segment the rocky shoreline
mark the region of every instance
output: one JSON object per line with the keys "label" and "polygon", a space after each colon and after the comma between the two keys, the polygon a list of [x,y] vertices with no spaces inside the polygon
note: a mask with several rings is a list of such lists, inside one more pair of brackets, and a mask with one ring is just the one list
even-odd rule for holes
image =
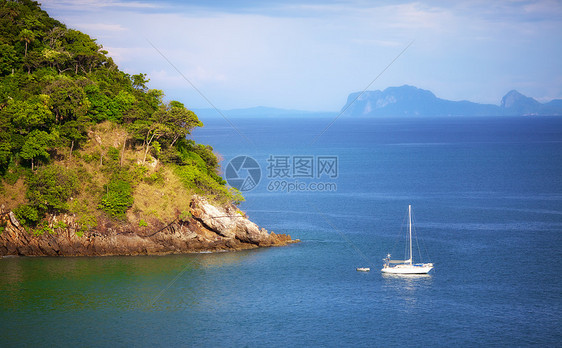
{"label": "rocky shoreline", "polygon": [[[0,209],[0,225],[5,228],[0,235],[0,256],[101,256],[124,255],[153,255],[244,250],[260,247],[283,246],[300,241],[283,234],[276,234],[259,227],[248,219],[240,210],[233,205],[221,207],[211,204],[204,197],[195,196],[190,203],[189,212],[191,216],[183,218],[178,217],[167,225],[163,223],[157,230],[151,230],[130,224],[120,223],[110,220],[99,221],[96,228],[78,235],[79,227],[72,215],[52,215],[48,217],[49,225],[53,232],[36,235],[29,232],[19,222],[13,212]],[[56,228],[61,225],[66,227]]]}

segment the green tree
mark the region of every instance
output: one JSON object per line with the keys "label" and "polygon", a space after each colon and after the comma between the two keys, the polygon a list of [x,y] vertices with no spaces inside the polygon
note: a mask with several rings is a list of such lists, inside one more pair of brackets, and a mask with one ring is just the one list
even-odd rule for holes
{"label": "green tree", "polygon": [[47,46],[42,51],[43,58],[50,66],[58,70],[59,74],[67,70],[70,70],[69,64],[72,58],[70,53],[68,52],[63,44],[63,40],[67,32],[66,28],[60,26],[56,26],[49,30],[44,37],[44,41]]}
{"label": "green tree", "polygon": [[32,31],[28,29],[23,29],[20,33],[18,38],[20,39],[18,40],[25,42],[25,52],[24,57],[27,57],[28,45],[29,44],[35,40],[35,33]]}
{"label": "green tree", "polygon": [[1,112],[12,121],[11,122],[17,131],[22,134],[26,134],[33,130],[38,128],[47,130],[54,120],[53,115],[50,109],[50,97],[46,95],[38,95],[23,101],[15,100],[9,102],[7,108]]}
{"label": "green tree", "polygon": [[10,136],[8,132],[0,130],[0,172],[3,172],[6,167],[7,167],[11,160],[12,154],[12,144]]}
{"label": "green tree", "polygon": [[91,104],[83,88],[79,86],[77,81],[67,77],[61,77],[48,85],[43,91],[50,97],[51,109],[55,116],[55,120],[59,123],[72,120],[76,120],[81,117],[85,116],[89,109]]}
{"label": "green tree", "polygon": [[62,40],[66,34],[67,30],[67,29],[61,26],[56,26],[52,28],[45,34],[44,38],[44,42],[48,45],[49,49],[58,50],[63,49]]}
{"label": "green tree", "polygon": [[140,73],[139,74],[133,75],[131,76],[132,86],[137,89],[142,90],[140,91],[146,92],[148,88],[147,87],[146,85],[150,80],[146,78],[146,74]]}
{"label": "green tree", "polygon": [[177,140],[186,137],[194,127],[203,125],[194,113],[186,108],[183,104],[177,101],[173,101],[167,104],[161,104],[155,112],[147,120],[137,120],[131,127],[136,134],[142,134],[144,153],[143,164],[154,140],[161,144],[163,140],[169,147],[173,147]]}
{"label": "green tree", "polygon": [[121,219],[125,217],[126,210],[131,207],[133,203],[132,190],[131,184],[129,182],[119,179],[113,179],[104,188],[106,191],[98,207],[103,210],[113,217]]}
{"label": "green tree", "polygon": [[88,118],[81,118],[83,119],[74,120],[66,122],[59,127],[57,129],[60,136],[59,139],[62,146],[69,147],[69,158],[72,158],[72,153],[75,147],[80,146],[87,138],[87,129],[90,124]]}
{"label": "green tree", "polygon": [[42,56],[45,62],[49,64],[51,68],[56,68],[59,74],[71,68],[64,69],[68,63],[70,61],[71,57],[69,53],[63,50],[59,50],[51,49],[46,47],[42,51]]}
{"label": "green tree", "polygon": [[162,121],[167,127],[167,135],[171,142],[170,146],[173,146],[176,141],[181,138],[185,138],[190,133],[193,128],[203,126],[202,122],[198,118],[195,113],[187,109],[181,102],[175,101],[171,101],[166,107],[165,113],[163,116]]}
{"label": "green tree", "polygon": [[41,67],[44,61],[44,57],[43,57],[42,53],[35,50],[33,50],[25,57],[23,59],[24,66],[27,68],[27,74],[31,74],[32,71]]}
{"label": "green tree", "polygon": [[2,19],[4,16],[9,17],[13,25],[16,23],[16,19],[19,15],[20,14],[20,10],[17,3],[9,1],[2,3],[1,14]]}
{"label": "green tree", "polygon": [[161,136],[165,134],[167,130],[165,125],[161,123],[157,122],[150,123],[149,122],[144,123],[144,132],[146,133],[143,145],[144,145],[144,150],[143,163],[145,163],[148,152],[151,147],[153,141],[157,141]]}
{"label": "green tree", "polygon": [[137,99],[131,94],[125,91],[121,91],[113,98],[101,92],[97,85],[90,85],[85,88],[91,106],[90,110],[93,120],[100,122],[106,120],[110,120],[122,124],[124,115],[131,111]]}
{"label": "green tree", "polygon": [[207,168],[211,171],[216,171],[219,166],[219,161],[217,157],[213,151],[213,147],[209,145],[197,144],[193,144],[192,151],[201,157],[205,163]]}
{"label": "green tree", "polygon": [[42,212],[59,213],[69,210],[68,200],[78,191],[78,179],[76,173],[63,167],[55,165],[50,165],[41,168],[28,178],[28,189],[26,195],[30,205]]}
{"label": "green tree", "polygon": [[[75,74],[78,74],[79,66],[83,71],[84,73],[91,72],[91,70],[95,61],[100,59],[101,54],[99,51],[101,47],[95,43],[95,40],[91,39],[88,35],[72,29],[66,32],[65,37],[67,44],[68,51],[71,55],[75,65]],[[85,71],[87,67],[89,71]]]}
{"label": "green tree", "polygon": [[130,93],[126,91],[122,90],[112,99],[117,106],[117,121],[121,122],[124,115],[131,110],[131,109],[136,102],[136,98]]}
{"label": "green tree", "polygon": [[0,47],[0,77],[11,73],[15,69],[15,65],[18,59],[16,52],[13,46],[5,44],[1,44]]}
{"label": "green tree", "polygon": [[47,160],[51,157],[48,151],[53,144],[56,139],[56,135],[52,134],[39,130],[33,130],[25,139],[24,143],[19,154],[21,158],[31,161],[31,169],[34,170],[34,165],[35,159],[42,159]]}

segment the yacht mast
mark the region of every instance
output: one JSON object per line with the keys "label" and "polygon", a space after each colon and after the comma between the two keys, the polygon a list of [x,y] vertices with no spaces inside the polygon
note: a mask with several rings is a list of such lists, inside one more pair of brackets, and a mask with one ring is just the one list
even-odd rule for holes
{"label": "yacht mast", "polygon": [[409,205],[409,263],[411,264],[413,263],[412,254],[412,229],[411,210],[411,205]]}

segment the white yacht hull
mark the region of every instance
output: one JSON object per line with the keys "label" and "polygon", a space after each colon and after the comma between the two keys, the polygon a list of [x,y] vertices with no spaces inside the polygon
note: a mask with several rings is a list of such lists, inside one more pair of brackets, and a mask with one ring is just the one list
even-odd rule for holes
{"label": "white yacht hull", "polygon": [[380,270],[384,273],[397,274],[426,274],[430,272],[433,268],[433,264],[421,264],[419,265],[400,265],[385,267]]}
{"label": "white yacht hull", "polygon": [[404,260],[391,260],[391,256],[389,253],[387,256],[385,259],[385,263],[380,272],[386,273],[393,274],[426,274],[430,272],[433,268],[433,263],[414,263],[413,259],[412,244],[412,219],[411,204],[408,208],[409,244],[409,249],[408,258]]}

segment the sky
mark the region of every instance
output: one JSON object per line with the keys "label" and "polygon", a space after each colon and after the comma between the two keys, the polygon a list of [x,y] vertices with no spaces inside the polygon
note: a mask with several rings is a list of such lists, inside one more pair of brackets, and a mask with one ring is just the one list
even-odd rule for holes
{"label": "sky", "polygon": [[504,94],[513,89],[543,102],[562,97],[562,1],[534,0],[489,1],[473,0],[466,1],[270,0],[257,1],[199,0],[188,1],[126,0],[42,0],[42,8],[69,27],[87,33],[106,49],[121,69],[130,74],[146,73],[150,80],[149,87],[163,90],[167,100],[179,100],[189,107],[230,109],[262,106],[313,111],[338,111],[343,107],[350,93],[365,90],[381,90],[391,86],[411,85],[430,90],[440,98],[498,104]]}

